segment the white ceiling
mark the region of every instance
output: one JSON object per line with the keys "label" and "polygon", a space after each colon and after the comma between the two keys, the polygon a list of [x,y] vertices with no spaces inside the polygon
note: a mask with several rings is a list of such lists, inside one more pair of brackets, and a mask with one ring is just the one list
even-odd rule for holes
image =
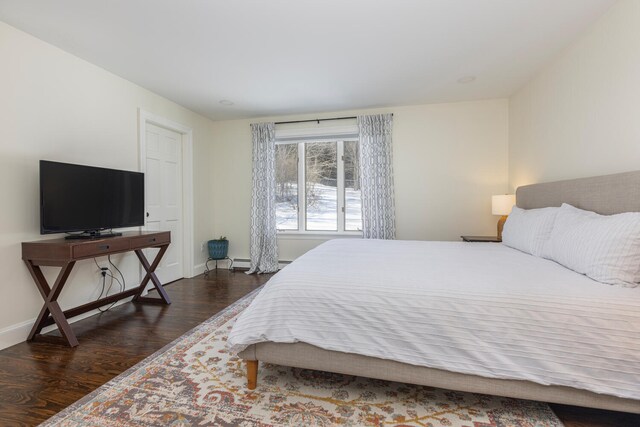
{"label": "white ceiling", "polygon": [[[18,28],[213,119],[224,119],[505,97],[519,88],[592,22],[610,7],[613,0],[201,0],[0,0],[0,20]],[[461,84],[456,81],[463,76],[477,76],[473,83]],[[234,101],[234,106],[220,105],[223,99]]]}

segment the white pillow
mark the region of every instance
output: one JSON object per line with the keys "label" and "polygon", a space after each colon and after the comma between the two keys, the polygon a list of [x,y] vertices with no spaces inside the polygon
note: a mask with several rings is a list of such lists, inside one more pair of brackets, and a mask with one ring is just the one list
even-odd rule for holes
{"label": "white pillow", "polygon": [[525,210],[514,206],[504,226],[502,237],[502,244],[536,256],[541,256],[553,228],[556,215],[560,208],[554,207]]}
{"label": "white pillow", "polygon": [[593,279],[600,282],[628,287],[637,287],[640,281],[640,213],[630,212],[607,216],[579,209],[564,203],[559,211],[550,237],[545,247],[543,256],[579,273],[584,274]]}

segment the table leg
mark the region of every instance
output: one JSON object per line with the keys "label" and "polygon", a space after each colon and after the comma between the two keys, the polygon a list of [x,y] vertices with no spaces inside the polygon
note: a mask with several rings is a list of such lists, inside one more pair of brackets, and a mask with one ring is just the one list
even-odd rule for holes
{"label": "table leg", "polygon": [[71,347],[76,347],[79,343],[60,307],[57,300],[64,286],[76,261],[71,261],[62,265],[53,287],[49,286],[39,266],[34,264],[29,260],[24,261],[41,294],[45,302],[41,310],[33,327],[28,336],[27,341],[33,340],[35,336],[40,333],[50,315],[58,326],[61,333]]}
{"label": "table leg", "polygon": [[[133,301],[146,302],[163,302],[166,304],[171,304],[170,299],[156,275],[155,271],[169,246],[165,245],[160,247],[160,250],[151,264],[148,261],[141,249],[135,250],[136,255],[146,271],[146,274],[141,283],[136,294],[133,299]],[[160,298],[153,298],[141,296],[142,293],[150,280],[151,280],[153,284],[160,296]]]}

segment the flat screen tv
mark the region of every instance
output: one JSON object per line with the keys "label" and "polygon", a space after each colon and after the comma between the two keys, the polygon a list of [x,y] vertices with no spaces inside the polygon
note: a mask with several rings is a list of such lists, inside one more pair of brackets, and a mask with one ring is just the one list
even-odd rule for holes
{"label": "flat screen tv", "polygon": [[118,235],[111,229],[139,226],[144,225],[144,173],[40,160],[40,206],[41,234],[81,232],[77,234],[70,234],[69,238],[91,238]]}

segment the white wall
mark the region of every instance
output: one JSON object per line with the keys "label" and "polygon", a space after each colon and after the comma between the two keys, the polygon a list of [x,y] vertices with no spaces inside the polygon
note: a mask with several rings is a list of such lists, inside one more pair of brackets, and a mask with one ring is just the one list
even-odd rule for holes
{"label": "white wall", "polygon": [[[230,256],[248,259],[249,253],[249,218],[251,191],[251,135],[249,126],[251,122],[294,120],[309,118],[349,116],[362,113],[394,112],[394,129],[393,133],[397,237],[401,239],[440,240],[458,240],[461,234],[494,234],[497,220],[490,212],[490,195],[507,192],[507,163],[508,107],[507,100],[489,100],[485,101],[398,107],[374,110],[338,112],[309,116],[283,117],[214,122],[215,157],[214,162],[214,235],[226,235],[230,240]],[[292,260],[324,240],[280,240],[280,260]]]}
{"label": "white wall", "polygon": [[[211,121],[110,73],[0,22],[0,194],[3,202],[0,214],[0,348],[23,340],[42,304],[42,300],[21,260],[20,242],[39,239],[38,160],[45,159],[132,170],[139,169],[137,113],[139,107],[193,128],[194,148],[195,264],[205,261],[199,242],[210,236],[211,213],[209,160],[212,156],[209,144]],[[92,261],[84,261],[77,264],[61,297],[62,309],[95,299],[99,292],[96,268]],[[139,270],[135,256],[116,256],[130,286],[137,284]],[[53,278],[58,269],[47,269],[49,279]]]}
{"label": "white wall", "polygon": [[510,184],[512,188],[523,184],[620,172],[640,169],[640,0],[622,0],[617,3],[570,47],[510,99],[510,135],[509,156]]}
{"label": "white wall", "polygon": [[[41,298],[21,260],[20,242],[40,239],[38,203],[38,160],[46,159],[133,170],[139,168],[137,109],[141,108],[193,128],[194,147],[195,265],[206,259],[200,243],[224,233],[231,239],[230,256],[249,258],[249,212],[251,188],[251,139],[249,123],[256,121],[327,117],[379,112],[394,112],[394,157],[398,238],[457,240],[460,234],[494,234],[496,219],[490,213],[490,195],[507,191],[507,156],[508,110],[507,99],[328,113],[316,115],[213,122],[91,64],[0,22],[0,194],[4,203],[0,213],[0,316],[0,348],[23,340],[41,306]],[[99,292],[99,276],[92,262],[86,261],[77,265],[61,297],[62,309],[95,299]],[[289,240],[281,242],[281,259],[290,261],[323,240]],[[138,264],[133,256],[118,256],[118,261],[131,287],[138,281]],[[51,281],[58,269],[48,269],[47,276]]]}

